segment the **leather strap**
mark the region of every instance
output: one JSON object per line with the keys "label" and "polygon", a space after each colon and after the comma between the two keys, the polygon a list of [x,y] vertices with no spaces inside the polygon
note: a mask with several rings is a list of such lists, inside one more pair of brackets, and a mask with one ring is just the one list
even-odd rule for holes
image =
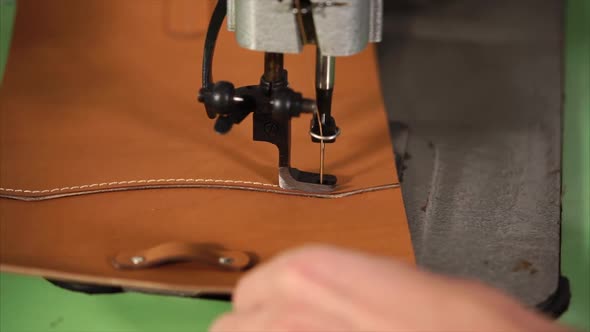
{"label": "leather strap", "polygon": [[118,254],[112,261],[112,265],[118,269],[143,269],[155,267],[167,264],[192,261],[200,263],[224,270],[242,271],[252,266],[254,262],[252,255],[242,251],[232,250],[228,250],[221,247],[209,244],[180,243],[170,242],[147,249],[133,252],[123,252]]}

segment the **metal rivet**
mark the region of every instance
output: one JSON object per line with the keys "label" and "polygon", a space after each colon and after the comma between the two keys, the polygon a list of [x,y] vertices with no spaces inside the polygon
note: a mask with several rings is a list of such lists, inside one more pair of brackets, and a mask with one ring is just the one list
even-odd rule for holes
{"label": "metal rivet", "polygon": [[144,262],[145,260],[145,258],[141,256],[132,256],[130,260],[134,265],[138,265]]}
{"label": "metal rivet", "polygon": [[233,258],[229,257],[220,257],[219,260],[219,264],[224,265],[229,265],[233,264],[234,260]]}

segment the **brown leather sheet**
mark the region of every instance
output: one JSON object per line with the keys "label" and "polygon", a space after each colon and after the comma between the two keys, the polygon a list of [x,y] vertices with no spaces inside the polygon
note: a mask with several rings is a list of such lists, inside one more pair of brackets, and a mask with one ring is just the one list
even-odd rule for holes
{"label": "brown leather sheet", "polygon": [[[70,279],[145,288],[191,291],[230,291],[240,274],[187,263],[145,270],[119,271],[109,261],[121,251],[142,250],[165,242],[213,243],[227,248],[255,253],[263,261],[285,249],[307,243],[329,243],[413,261],[413,253],[393,160],[373,47],[354,57],[338,59],[334,114],[343,132],[337,143],[327,147],[327,171],[338,176],[340,183],[336,193],[325,197],[311,197],[277,188],[277,148],[267,143],[253,142],[250,117],[225,136],[216,135],[202,105],[197,102],[203,39],[211,2],[191,2],[183,0],[56,0],[48,1],[20,0],[11,52],[0,92],[0,253],[2,270]],[[233,35],[224,31],[217,46],[214,68],[214,80],[232,80],[236,85],[257,84],[262,72],[262,54],[238,48]],[[309,117],[293,119],[293,166],[306,171],[318,171],[319,145],[311,143],[308,135]],[[314,96],[314,50],[310,47],[302,55],[285,58],[291,85],[308,96]]]}

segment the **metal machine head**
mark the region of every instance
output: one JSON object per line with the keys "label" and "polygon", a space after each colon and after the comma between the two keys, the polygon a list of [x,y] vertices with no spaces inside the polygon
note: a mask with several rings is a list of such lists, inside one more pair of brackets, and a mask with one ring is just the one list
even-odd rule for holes
{"label": "metal machine head", "polygon": [[[199,101],[204,103],[209,117],[216,120],[215,131],[224,133],[253,113],[254,140],[273,143],[279,149],[279,185],[285,189],[312,192],[329,192],[334,190],[337,181],[335,176],[324,174],[325,145],[335,142],[340,133],[331,111],[335,72],[335,60],[337,56],[348,56],[360,52],[371,42],[381,41],[382,0],[347,0],[335,1],[323,0],[219,0],[211,19],[205,43],[203,62],[203,85],[199,94]],[[213,82],[212,73],[213,54],[218,34],[226,15],[229,30],[235,32],[237,42],[244,48],[264,52],[264,71],[259,84],[236,88],[229,82]],[[291,118],[300,116],[303,112],[312,114],[309,134],[313,143],[320,143],[320,165],[318,173],[303,172],[291,167],[290,159]],[[283,53],[300,53],[305,44],[314,44],[317,48],[316,71],[316,100],[307,99],[289,87],[288,74],[283,65]]]}

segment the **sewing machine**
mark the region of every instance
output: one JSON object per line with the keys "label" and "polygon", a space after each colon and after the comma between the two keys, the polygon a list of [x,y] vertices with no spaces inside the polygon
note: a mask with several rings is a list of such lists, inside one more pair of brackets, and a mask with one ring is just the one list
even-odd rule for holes
{"label": "sewing machine", "polygon": [[[582,270],[588,264],[584,260],[580,228],[585,221],[574,202],[583,202],[581,175],[574,166],[587,153],[576,132],[585,128],[567,124],[590,123],[576,118],[580,94],[575,84],[568,84],[567,94],[572,102],[566,107],[564,167],[565,200],[560,205],[561,191],[559,167],[561,155],[562,73],[562,4],[558,1],[488,2],[459,1],[434,1],[416,9],[396,9],[395,4],[411,1],[392,1],[386,3],[383,47],[379,50],[385,101],[394,118],[407,126],[392,126],[398,155],[404,164],[404,199],[415,246],[417,263],[425,269],[482,280],[504,289],[527,304],[557,315],[567,303],[569,288],[563,287],[559,264],[572,283],[574,298],[573,306],[584,318],[588,315],[580,299],[588,279]],[[68,73],[69,64],[50,65],[52,59],[32,46],[42,41],[67,45],[71,43],[83,48],[73,56],[56,58],[79,63],[88,45],[99,43],[105,50],[113,30],[92,22],[104,22],[126,36],[122,49],[141,49],[149,58],[150,52],[144,50],[142,40],[151,41],[158,33],[160,1],[147,2],[141,6],[113,1],[56,1],[60,4],[20,0],[19,6],[22,28],[16,39],[21,48],[12,59],[12,67],[22,62],[25,71],[12,76],[12,82],[21,75],[33,75],[20,81],[27,84],[13,86],[20,101],[27,94],[36,95],[38,77],[42,79],[55,69]],[[3,293],[3,309],[10,311],[2,321],[0,330],[36,329],[57,317],[84,316],[90,319],[63,325],[61,317],[50,325],[71,330],[75,323],[86,329],[95,321],[102,329],[128,322],[147,326],[195,326],[195,320],[201,320],[194,302],[176,303],[177,299],[160,297],[138,301],[130,312],[115,309],[130,307],[113,298],[104,297],[104,309],[93,299],[55,290],[40,280],[5,275],[2,284],[9,291]],[[291,11],[284,13],[285,21],[263,12],[279,5],[279,0],[230,1],[223,12],[242,47],[272,51],[269,42],[283,45],[275,53],[297,53],[304,45],[297,20],[300,16],[295,1],[283,1]],[[41,223],[37,217],[15,219],[15,225],[24,230],[27,238],[36,233],[57,234],[51,246],[76,237],[60,235],[52,225],[61,221]],[[116,286],[55,282],[60,286],[77,291],[103,293],[121,292],[123,288]],[[319,21],[352,0],[315,4],[314,25],[317,31]],[[568,56],[566,62],[568,83],[576,81],[585,72],[579,69],[581,56]],[[156,226],[170,218],[155,218],[175,211],[167,208],[155,210],[143,201],[149,212],[138,214],[124,211],[125,216],[146,218],[153,214]],[[582,50],[580,24],[567,23],[578,28],[568,28],[569,52]],[[128,75],[123,57],[93,57],[89,59],[104,58],[107,69],[109,59],[120,59],[115,70],[125,74],[118,77],[146,78],[144,75]],[[579,0],[568,9],[570,22],[585,20]],[[93,217],[91,200],[102,201],[100,194],[85,199],[83,222]],[[0,1],[4,23],[11,21],[12,1]],[[350,16],[335,15],[349,26],[364,16],[349,10]],[[92,236],[109,224],[100,219],[97,227],[79,226]],[[159,315],[143,315],[142,319],[130,320],[125,317],[149,309],[157,311]],[[204,301],[201,307],[207,318],[211,310],[221,312],[221,308]],[[345,135],[353,136],[341,113],[335,112]],[[307,104],[303,117],[315,118],[317,107]],[[173,79],[174,70],[155,77],[154,83]],[[7,43],[11,38],[11,29],[1,29],[0,42]],[[372,24],[363,26],[380,33],[380,20],[370,17]],[[72,206],[66,199],[42,205],[55,210],[61,204]],[[136,27],[152,27],[138,43]],[[368,228],[360,218],[351,229],[354,233]],[[70,84],[69,87],[81,86],[85,91],[92,91],[84,73],[82,84]],[[48,70],[30,71],[30,65],[46,62]],[[172,203],[183,207],[175,218],[183,218],[190,203]],[[236,6],[254,6],[263,2],[263,7],[252,13]],[[52,74],[46,86],[59,86],[63,83]],[[143,232],[132,223],[131,239],[141,236]],[[69,98],[52,98],[47,107],[62,111],[55,101]],[[192,68],[192,56],[200,51],[198,46],[194,53],[182,50]],[[149,237],[159,235],[149,224],[143,224]],[[219,233],[235,233],[240,237],[253,233],[230,229]],[[41,319],[25,320],[19,318],[43,312]],[[265,20],[237,25],[238,12],[245,23],[260,17]],[[121,229],[116,229],[113,243],[121,242]],[[563,206],[565,228],[560,230],[560,211]],[[285,45],[294,41],[298,50],[288,51]],[[359,40],[361,34],[351,34],[356,37],[342,40],[349,43]],[[92,259],[86,258],[68,266],[91,263]],[[0,44],[0,66],[7,47]],[[21,212],[33,210],[19,203],[16,208]],[[53,228],[45,233],[38,230],[43,224]],[[142,61],[140,68],[159,68]],[[239,103],[241,96],[235,93],[230,101]],[[120,202],[121,196],[116,196],[112,204],[129,205]],[[88,39],[91,31],[104,38]],[[107,105],[119,104],[120,94]],[[185,224],[194,225],[200,218],[192,218]],[[85,304],[91,304],[93,314],[89,316]],[[153,11],[153,21],[146,20],[145,15]],[[169,97],[163,105],[177,105]],[[28,221],[34,231],[21,228]],[[166,48],[157,43],[158,47],[147,48],[152,51]],[[319,48],[325,53],[327,45],[325,40]],[[195,84],[192,80],[187,84],[189,93]],[[102,103],[103,85],[97,91]],[[254,39],[251,31],[257,31],[260,40]],[[43,91],[41,101],[47,100],[48,92]],[[292,34],[284,33],[283,27],[294,30]],[[178,61],[171,51],[169,62]],[[95,263],[104,265],[107,259],[98,259]],[[329,32],[342,34],[343,27]],[[202,217],[218,229],[219,224]],[[165,131],[162,126],[148,132]],[[402,131],[408,127],[412,129],[411,135]],[[261,32],[265,24],[274,27]],[[151,109],[147,103],[137,109]],[[380,5],[381,1],[371,1],[372,6]],[[22,59],[28,54],[37,60]],[[196,190],[187,199],[195,200]],[[560,253],[560,237],[565,249]],[[49,38],[38,31],[52,33]],[[177,42],[192,44],[190,39]],[[313,204],[314,200],[305,200],[305,204]],[[395,135],[396,129],[406,136]],[[327,42],[337,40],[330,35]],[[186,232],[196,236],[202,232]],[[43,114],[52,114],[43,107]],[[113,49],[111,56],[121,50]],[[258,65],[250,61],[244,65]],[[189,67],[182,64],[180,71]]]}
{"label": "sewing machine", "polygon": [[[276,0],[270,1],[248,0],[219,0],[213,13],[208,30],[204,48],[202,76],[202,87],[199,94],[199,101],[205,104],[208,117],[215,120],[215,131],[221,134],[228,133],[233,125],[241,122],[253,112],[253,140],[274,144],[278,149],[279,186],[284,189],[320,193],[333,191],[337,182],[336,176],[323,173],[326,144],[334,143],[341,132],[331,112],[336,57],[353,55],[363,50],[368,44],[381,41],[383,6],[382,0],[350,0],[346,1],[310,0]],[[214,82],[212,74],[214,49],[219,31],[226,16],[228,29],[235,32],[237,42],[244,48],[264,52],[264,72],[258,85],[238,87],[227,81]],[[301,171],[291,166],[290,158],[291,118],[303,114],[312,114],[309,134],[312,142],[320,144],[319,173]],[[317,45],[316,66],[316,101],[304,97],[289,86],[288,73],[283,64],[283,53],[300,53],[303,47],[309,44]]]}
{"label": "sewing machine", "polygon": [[[398,178],[404,177],[404,200],[419,265],[437,272],[474,277],[509,290],[531,305],[559,314],[568,300],[567,288],[559,274],[559,230],[560,168],[560,153],[560,91],[557,60],[549,67],[539,62],[535,70],[522,71],[521,52],[527,52],[527,65],[538,53],[520,45],[522,40],[532,40],[558,60],[561,25],[554,16],[551,25],[544,22],[561,5],[547,1],[543,16],[530,15],[526,20],[510,22],[511,11],[526,13],[522,3],[500,2],[483,6],[466,1],[392,1],[385,30],[389,46],[381,50],[380,54],[390,65],[381,67],[386,105],[396,105],[395,121],[392,125],[397,162]],[[336,57],[353,55],[364,49],[368,43],[381,41],[383,26],[383,1],[371,0],[324,1],[320,0],[288,0],[282,1],[231,0],[220,1],[209,31],[201,97],[211,118],[217,118],[216,130],[224,133],[252,112],[254,120],[254,140],[273,143],[279,148],[279,183],[282,188],[310,192],[332,191],[337,178],[324,174],[325,144],[334,143],[340,132],[331,110]],[[235,31],[237,42],[244,48],[265,52],[265,69],[260,85],[235,89],[229,82],[211,83],[211,60],[215,36],[227,12],[229,30]],[[311,141],[321,145],[319,174],[298,171],[290,166],[289,126],[291,117],[311,113]],[[287,74],[282,63],[282,53],[299,53],[306,44],[317,44],[315,103],[288,88]],[[536,229],[539,236],[522,236],[512,241],[515,229],[527,235],[530,229]],[[541,43],[531,32],[542,27],[548,31]],[[553,151],[546,154],[536,154],[531,151]],[[468,259],[455,259],[469,252]],[[542,81],[531,73],[542,73]],[[543,94],[529,92],[543,89]],[[509,248],[506,253],[496,248]],[[542,267],[533,267],[529,260]],[[473,21],[472,17],[487,17]]]}

